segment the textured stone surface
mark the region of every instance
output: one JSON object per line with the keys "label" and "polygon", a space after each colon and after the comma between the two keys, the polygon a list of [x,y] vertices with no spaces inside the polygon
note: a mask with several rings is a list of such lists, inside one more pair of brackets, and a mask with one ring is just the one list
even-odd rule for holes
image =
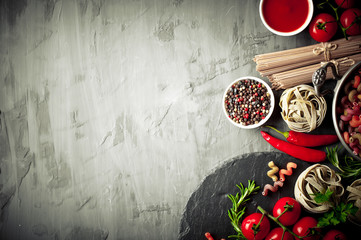
{"label": "textured stone surface", "polygon": [[[223,115],[221,98],[225,87],[236,78],[247,75],[259,76],[252,59],[256,54],[311,44],[310,38],[304,33],[294,37],[278,37],[267,31],[261,24],[258,12],[259,0],[158,0],[154,1],[140,0],[2,0],[0,4],[0,144],[0,202],[1,206],[0,239],[175,239],[178,235],[181,218],[189,197],[210,172],[225,161],[241,154],[262,151],[276,151],[263,141],[258,129],[245,131],[233,127]],[[281,128],[285,128],[276,108],[271,120]]]}
{"label": "textured stone surface", "polygon": [[[210,232],[215,239],[227,238],[229,236],[236,233],[233,228],[229,219],[227,210],[232,207],[232,203],[228,197],[228,194],[236,195],[240,190],[235,186],[242,183],[246,188],[249,180],[254,180],[256,185],[261,187],[256,195],[252,195],[249,202],[245,205],[246,207],[245,215],[257,212],[257,206],[260,206],[267,211],[272,214],[272,210],[277,200],[285,196],[294,197],[294,186],[300,173],[312,164],[294,158],[284,153],[266,153],[262,152],[241,155],[233,158],[226,162],[204,179],[198,189],[193,193],[188,202],[181,222],[179,240],[203,239],[205,232]],[[269,169],[268,164],[271,160],[281,169],[285,169],[288,162],[293,162],[297,164],[297,168],[293,170],[292,176],[286,176],[283,186],[274,193],[270,191],[267,196],[262,196],[263,187],[267,184],[273,184],[273,180],[265,174]],[[353,224],[339,226],[347,235],[351,240],[361,229]],[[321,215],[313,215],[307,214],[317,219]],[[272,227],[278,226],[271,221]],[[326,164],[333,168],[327,161]],[[307,215],[304,211],[302,216]]]}

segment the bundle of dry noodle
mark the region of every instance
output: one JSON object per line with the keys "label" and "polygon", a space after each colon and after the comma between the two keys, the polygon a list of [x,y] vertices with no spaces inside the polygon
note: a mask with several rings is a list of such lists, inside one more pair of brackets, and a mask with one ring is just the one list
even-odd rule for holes
{"label": "bundle of dry noodle", "polygon": [[287,89],[282,93],[279,104],[282,110],[281,115],[283,119],[287,124],[290,129],[297,132],[312,132],[315,128],[320,126],[325,117],[327,109],[327,105],[326,100],[322,97],[317,96],[315,89],[308,85],[303,84]]}
{"label": "bundle of dry noodle", "polygon": [[[330,61],[334,63],[340,75],[344,74],[350,66],[361,60],[361,35],[349,37],[349,40],[343,39],[297,48],[270,53],[257,55],[253,58],[257,65],[256,70],[263,76],[267,76],[272,84],[272,88],[277,89],[286,89],[300,84],[311,83],[312,81],[312,73],[324,64]],[[326,78],[329,79],[333,78],[331,71]]]}

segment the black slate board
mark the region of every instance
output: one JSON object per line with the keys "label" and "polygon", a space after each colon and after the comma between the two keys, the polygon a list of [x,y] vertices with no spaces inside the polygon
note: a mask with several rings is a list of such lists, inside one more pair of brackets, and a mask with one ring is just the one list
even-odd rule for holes
{"label": "black slate board", "polygon": [[[247,206],[246,215],[256,211],[258,205],[271,213],[272,207],[279,198],[286,196],[294,197],[294,186],[299,174],[305,169],[313,164],[306,162],[294,158],[286,154],[277,152],[263,152],[259,153],[252,153],[239,156],[232,159],[221,166],[208,176],[204,180],[199,187],[191,196],[186,206],[180,226],[179,240],[197,240],[206,239],[203,234],[209,231],[216,240],[227,237],[235,233],[228,217],[227,211],[232,205],[227,195],[230,194],[235,195],[238,191],[236,184],[242,183],[246,187],[248,180],[254,180],[256,184],[261,187],[260,192],[252,197],[252,201],[248,202]],[[294,169],[292,176],[287,176],[283,187],[274,193],[270,192],[267,197],[261,194],[264,185],[268,183],[273,184],[272,180],[266,174],[269,169],[268,165],[268,161],[273,161],[280,169],[286,168],[287,162],[291,161],[297,163],[297,169]],[[352,224],[337,226],[349,234],[348,239],[354,239],[356,233],[360,233],[361,229]],[[333,168],[326,160],[323,164],[328,165]],[[311,215],[304,212],[302,213],[306,215]],[[320,215],[315,215],[316,218]]]}

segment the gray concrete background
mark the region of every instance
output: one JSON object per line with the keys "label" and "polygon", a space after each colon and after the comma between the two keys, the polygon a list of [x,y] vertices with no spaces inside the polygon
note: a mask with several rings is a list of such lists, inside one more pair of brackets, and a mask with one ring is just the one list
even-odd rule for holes
{"label": "gray concrete background", "polygon": [[279,37],[272,34],[261,24],[258,12],[259,0],[137,0],[131,1],[99,0],[1,0],[0,19],[0,190],[0,239],[177,239],[180,222],[187,200],[204,178],[225,161],[240,154],[261,151],[275,151],[260,138],[259,130],[240,130],[230,124],[223,115],[221,98],[225,87],[237,77],[249,75],[258,76],[252,58],[257,54],[310,44],[311,40],[305,32],[295,37]]}

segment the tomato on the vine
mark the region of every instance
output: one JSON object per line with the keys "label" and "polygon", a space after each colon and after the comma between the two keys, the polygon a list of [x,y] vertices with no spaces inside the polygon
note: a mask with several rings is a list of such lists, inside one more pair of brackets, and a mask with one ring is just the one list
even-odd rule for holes
{"label": "tomato on the vine", "polygon": [[[274,206],[273,211],[273,217],[277,217],[282,214],[282,216],[280,216],[278,220],[285,226],[289,226],[295,224],[298,219],[299,219],[301,212],[301,206],[298,202],[298,201],[293,198],[289,197],[283,197],[278,200]],[[285,211],[285,209],[289,209],[283,214],[281,213]]]}
{"label": "tomato on the vine", "polygon": [[323,239],[324,240],[347,240],[347,239],[346,235],[342,232],[338,230],[331,230],[327,232]]}
{"label": "tomato on the vine", "polygon": [[313,39],[319,42],[326,42],[330,40],[336,34],[338,26],[337,23],[336,19],[330,14],[326,13],[320,13],[314,17],[310,23],[309,28],[309,33]]}
{"label": "tomato on the vine", "polygon": [[350,8],[354,6],[355,0],[335,0],[336,4],[342,8],[346,9]]}
{"label": "tomato on the vine", "polygon": [[[270,223],[267,217],[265,216],[262,218],[263,215],[260,213],[253,213],[248,216],[242,221],[241,230],[245,237],[249,240],[260,240],[265,238],[269,232],[270,230]],[[262,220],[256,233],[255,235],[254,227],[259,223],[261,219]]]}
{"label": "tomato on the vine", "polygon": [[[294,238],[292,234],[286,231],[284,233],[284,231],[281,227],[277,227],[277,228],[272,229],[268,235],[266,236],[265,240],[294,240]],[[282,237],[283,235],[283,239]]]}
{"label": "tomato on the vine", "polygon": [[312,217],[308,216],[301,218],[293,227],[293,232],[297,235],[301,237],[307,236],[310,235],[309,237],[303,238],[301,239],[304,240],[316,240],[320,239],[320,235],[316,233],[312,235],[311,235],[313,232],[313,230],[320,231],[320,229],[316,227],[318,223],[316,219]]}
{"label": "tomato on the vine", "polygon": [[[348,28],[346,31],[347,34],[351,36],[353,36],[361,34],[361,10],[357,8],[351,8],[346,10],[341,14],[340,18],[340,22],[341,24],[344,28]],[[350,28],[349,26],[352,24],[352,25]]]}

